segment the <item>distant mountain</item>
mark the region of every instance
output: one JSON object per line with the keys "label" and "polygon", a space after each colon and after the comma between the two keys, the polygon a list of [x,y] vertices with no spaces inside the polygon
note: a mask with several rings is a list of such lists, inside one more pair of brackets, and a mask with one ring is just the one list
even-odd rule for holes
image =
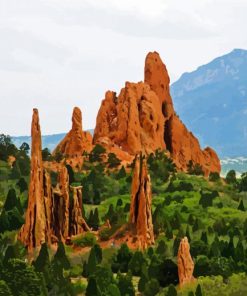
{"label": "distant mountain", "polygon": [[209,63],[200,67],[196,70],[192,72],[183,74],[180,79],[171,85],[171,92],[177,113],[186,125],[199,139],[202,146],[211,146],[216,150],[220,158],[231,157],[247,156],[247,50],[236,49],[229,53],[215,59]]}
{"label": "distant mountain", "polygon": [[[65,137],[66,133],[59,133],[61,134],[46,135],[42,136],[42,146],[43,148],[47,148],[52,152],[60,141]],[[29,144],[30,146],[31,142],[31,136],[19,136],[15,137],[11,137],[12,140],[14,144],[18,147],[20,147],[23,142],[25,142]],[[90,129],[89,131],[93,136],[93,129]]]}

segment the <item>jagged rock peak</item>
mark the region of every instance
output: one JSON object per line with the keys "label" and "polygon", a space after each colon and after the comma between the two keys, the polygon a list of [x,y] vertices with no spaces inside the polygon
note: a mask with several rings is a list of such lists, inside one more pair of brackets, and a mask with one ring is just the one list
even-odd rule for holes
{"label": "jagged rock peak", "polygon": [[25,223],[22,227],[19,233],[19,238],[23,243],[30,251],[34,248],[38,247],[47,240],[47,234],[48,232],[45,214],[44,196],[43,181],[43,175],[44,173],[42,161],[42,155],[41,132],[39,122],[39,114],[37,109],[33,109],[33,113],[31,129],[32,142],[31,147],[31,167],[29,188],[28,199],[28,205],[25,218]]}
{"label": "jagged rock peak", "polygon": [[180,286],[184,285],[185,284],[190,283],[195,280],[193,276],[194,267],[194,263],[191,257],[190,250],[190,246],[187,237],[183,237],[185,238],[182,238],[180,244],[177,257],[178,270],[179,282]]}
{"label": "jagged rock peak", "polygon": [[65,138],[61,141],[55,149],[53,153],[54,155],[58,152],[60,152],[65,155],[69,157],[81,157],[84,151],[88,151],[87,152],[91,151],[92,147],[92,137],[90,133],[82,130],[82,115],[81,110],[77,107],[76,106],[73,110],[72,119],[72,127],[68,134],[66,134]]}
{"label": "jagged rock peak", "polygon": [[149,245],[154,244],[154,236],[152,218],[152,199],[151,182],[150,177],[148,174],[146,160],[141,154],[136,156],[135,161],[134,174],[133,174],[131,194],[130,219],[130,223],[136,232],[138,242],[141,249],[146,249]]}
{"label": "jagged rock peak", "polygon": [[79,107],[74,107],[72,117],[72,128],[73,130],[80,129],[78,130],[83,130],[82,125],[82,113]]}

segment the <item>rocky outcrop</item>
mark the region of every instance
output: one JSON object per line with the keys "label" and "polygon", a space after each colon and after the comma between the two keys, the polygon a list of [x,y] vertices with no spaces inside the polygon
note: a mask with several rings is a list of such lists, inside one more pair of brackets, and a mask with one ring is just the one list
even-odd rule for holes
{"label": "rocky outcrop", "polygon": [[71,219],[70,226],[70,235],[75,235],[83,233],[85,231],[90,231],[90,229],[85,220],[83,217],[82,210],[82,186],[73,187],[71,186],[70,188],[72,192],[73,196],[73,198],[71,208],[71,216],[70,221]]}
{"label": "rocky outcrop", "polygon": [[81,110],[77,107],[75,107],[73,111],[72,120],[72,128],[70,131],[54,150],[53,154],[56,154],[56,152],[60,152],[64,155],[68,156],[69,157],[81,157],[84,151],[90,152],[92,148],[92,137],[90,133],[85,131],[83,131],[82,124],[82,115]]}
{"label": "rocky outcrop", "polygon": [[66,167],[62,167],[58,174],[58,181],[56,187],[52,190],[53,194],[53,230],[55,237],[59,240],[64,241],[69,235],[69,205],[70,207],[69,198],[69,177],[68,172]]}
{"label": "rocky outcrop", "polygon": [[[26,213],[25,223],[22,227],[19,234],[19,238],[23,243],[24,245],[28,246],[29,252],[34,248],[41,246],[45,241],[49,241],[48,233],[50,233],[49,224],[47,222],[47,218],[45,214],[44,189],[44,183],[43,176],[44,174],[42,162],[41,145],[41,133],[39,121],[39,115],[37,109],[33,109],[33,113],[31,131],[32,140],[31,149],[31,166],[30,179],[28,199],[28,207]],[[47,207],[50,202],[51,201],[47,201]]]}
{"label": "rocky outcrop", "polygon": [[177,258],[178,270],[179,282],[180,286],[184,285],[185,284],[190,283],[195,280],[193,276],[194,267],[194,263],[191,257],[190,252],[190,246],[187,237],[185,237],[181,240],[179,248]]}
{"label": "rocky outcrop", "polygon": [[152,199],[151,182],[150,177],[148,174],[146,161],[143,157],[138,155],[135,159],[135,165],[133,177],[132,181],[131,198],[130,214],[129,221],[136,235],[139,247],[143,249],[147,248],[149,245],[154,244],[154,236],[152,218],[152,208],[151,210],[152,203]]}
{"label": "rocky outcrop", "polygon": [[[64,166],[59,166],[57,184],[55,188],[51,185],[50,173],[43,168],[42,157],[41,131],[40,130],[38,110],[34,108],[33,115],[31,132],[32,138],[31,163],[31,168],[27,210],[25,216],[25,223],[22,227],[18,235],[18,239],[27,247],[29,252],[36,248],[40,247],[42,243],[46,242],[49,244],[55,243],[59,241],[65,241],[71,236],[90,230],[83,218],[82,211],[82,187],[71,187],[69,184],[69,178],[67,168]],[[70,187],[73,192],[73,201],[70,203],[69,193]]]}
{"label": "rocky outcrop", "polygon": [[187,130],[186,126],[182,123],[174,110],[172,99],[170,95],[169,88],[170,80],[166,68],[161,59],[158,53],[154,52],[147,55],[145,63],[145,73],[144,82],[134,83],[126,82],[125,86],[117,97],[115,92],[107,91],[98,113],[97,118],[93,142],[100,144],[106,147],[108,151],[114,152],[121,159],[127,159],[127,156],[134,156],[140,152],[147,154],[153,152],[157,149],[167,150],[177,166],[181,170],[186,171],[188,162],[199,163],[207,176],[211,172],[220,172],[220,162],[218,157],[214,150],[210,148],[202,150],[198,141],[194,135]]}

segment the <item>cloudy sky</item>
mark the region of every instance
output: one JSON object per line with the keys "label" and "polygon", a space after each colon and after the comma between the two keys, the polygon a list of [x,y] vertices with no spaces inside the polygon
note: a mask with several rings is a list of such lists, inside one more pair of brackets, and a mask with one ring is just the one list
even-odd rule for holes
{"label": "cloudy sky", "polygon": [[94,128],[97,112],[106,90],[110,89],[119,92],[125,81],[142,81],[145,55],[150,51],[158,51],[167,66],[172,81],[176,81],[183,72],[190,71],[220,55],[227,53],[234,48],[247,48],[247,37],[246,33],[247,21],[247,0],[105,0],[0,0],[0,133],[7,133],[11,135],[30,135],[30,124],[33,107],[38,107],[40,114],[42,133],[49,134],[69,131],[71,124],[71,114],[74,106],[79,106],[83,112],[83,124],[85,129]]}

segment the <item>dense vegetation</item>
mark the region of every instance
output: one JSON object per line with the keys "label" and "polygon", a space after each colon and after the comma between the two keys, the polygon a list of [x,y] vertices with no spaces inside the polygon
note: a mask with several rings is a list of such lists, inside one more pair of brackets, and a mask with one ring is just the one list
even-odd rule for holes
{"label": "dense vegetation", "polygon": [[[59,244],[56,251],[43,244],[34,261],[28,263],[26,249],[15,239],[18,230],[24,222],[24,214],[27,203],[27,193],[30,163],[29,156],[29,147],[24,143],[19,149],[12,144],[9,137],[2,135],[0,141],[0,295],[77,295],[81,293],[88,295],[134,295],[138,291],[146,296],[159,295],[197,295],[247,295],[247,201],[247,173],[242,174],[241,178],[237,178],[235,171],[229,171],[224,180],[215,173],[206,178],[198,165],[188,164],[188,174],[177,172],[172,162],[161,150],[148,157],[148,165],[153,187],[153,221],[156,238],[156,244],[145,251],[130,250],[126,244],[118,245],[112,240],[111,245],[103,248],[102,244],[106,241],[127,222],[130,205],[130,192],[133,164],[126,168],[122,167],[115,154],[107,154],[103,147],[96,145],[92,152],[86,155],[82,170],[74,170],[67,164],[71,184],[83,184],[83,197],[85,218],[92,229],[99,232],[97,237],[95,232],[72,238],[72,245]],[[198,280],[183,289],[177,289],[178,275],[176,257],[180,240],[185,234],[190,242],[192,256],[195,263],[194,275]],[[61,155],[52,156],[48,150],[44,149],[42,154],[45,161],[62,161]],[[101,227],[107,219],[111,223],[111,229]],[[55,174],[52,183],[57,183]],[[14,160],[10,163],[10,156],[14,156]]]}

